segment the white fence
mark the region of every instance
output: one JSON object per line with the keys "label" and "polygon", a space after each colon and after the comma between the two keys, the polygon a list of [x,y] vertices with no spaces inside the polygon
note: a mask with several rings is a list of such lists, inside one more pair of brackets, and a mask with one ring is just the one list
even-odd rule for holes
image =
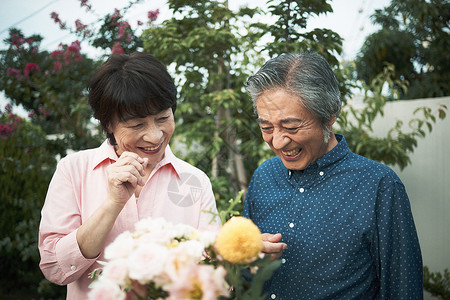
{"label": "white fence", "polygon": [[[447,117],[443,120],[438,119],[431,133],[427,133],[426,138],[418,140],[418,145],[410,157],[412,163],[401,171],[397,167],[392,167],[404,183],[409,196],[421,246],[424,265],[429,267],[432,272],[441,272],[446,268],[450,269],[450,97],[435,98],[390,102],[386,104],[384,117],[376,120],[374,126],[374,133],[379,136],[385,136],[388,130],[393,127],[397,120],[402,120],[404,124],[404,132],[408,131],[408,121],[412,119],[414,110],[419,107],[430,107],[435,111],[442,104],[447,106]],[[427,293],[424,299],[434,299]]]}

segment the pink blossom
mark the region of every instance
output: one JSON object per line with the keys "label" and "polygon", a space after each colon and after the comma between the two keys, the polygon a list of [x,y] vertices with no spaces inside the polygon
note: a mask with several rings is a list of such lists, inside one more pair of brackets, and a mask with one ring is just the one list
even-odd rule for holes
{"label": "pink blossom", "polygon": [[113,282],[109,280],[101,278],[93,284],[93,289],[89,292],[88,297],[89,300],[125,300],[125,293],[121,290],[119,286]]}
{"label": "pink blossom", "polygon": [[58,14],[56,12],[52,12],[50,15],[52,19],[53,19],[55,23],[59,24],[59,26],[61,29],[65,29],[66,27],[65,23],[63,23],[61,19],[60,19]]}
{"label": "pink blossom", "polygon": [[132,41],[132,36],[127,29],[131,28],[128,22],[124,22],[119,26],[118,31],[118,39],[124,40],[129,43]]}
{"label": "pink blossom", "polygon": [[153,11],[148,11],[148,16],[149,22],[154,22],[157,18],[159,14],[159,9],[157,9]]}
{"label": "pink blossom", "polygon": [[121,43],[117,41],[118,42],[115,42],[112,48],[112,54],[123,54],[124,52],[123,47],[122,49]]}
{"label": "pink blossom", "polygon": [[2,124],[0,124],[0,138],[4,140],[8,139],[14,131],[15,128],[11,127],[13,126]]}
{"label": "pink blossom", "polygon": [[78,18],[76,21],[75,19],[76,32],[80,32],[84,31],[87,27],[87,25],[84,25]]}
{"label": "pink blossom", "polygon": [[112,281],[120,285],[125,285],[128,274],[128,268],[126,263],[126,259],[118,259],[110,262],[105,266],[102,273],[102,277],[103,277]]}
{"label": "pink blossom", "polygon": [[54,61],[53,67],[54,71],[57,71],[61,69],[63,65],[61,61],[56,61],[55,63]]}
{"label": "pink blossom", "polygon": [[88,11],[91,10],[92,7],[91,4],[88,3],[88,0],[80,0],[80,7],[86,7],[87,12]]}
{"label": "pink blossom", "polygon": [[114,242],[110,244],[105,248],[105,252],[104,254],[106,259],[111,260],[119,259],[128,257],[133,250],[135,245],[133,238],[130,232],[126,231],[122,233],[114,240]]}
{"label": "pink blossom", "polygon": [[5,140],[9,138],[16,129],[23,121],[23,120],[12,112],[12,107],[9,103],[5,106],[5,110],[8,114],[7,113],[8,118],[4,124],[0,124],[0,138]]}
{"label": "pink blossom", "polygon": [[127,34],[126,30],[129,26],[128,23],[124,22],[126,23],[121,24],[118,29],[118,38],[121,39]]}
{"label": "pink blossom", "polygon": [[[56,50],[50,53],[51,56],[55,56],[63,54],[63,51],[59,50]],[[60,48],[62,46],[60,43]]]}
{"label": "pink blossom", "polygon": [[122,17],[120,13],[120,10],[116,9],[114,9],[114,12],[112,16],[111,14],[111,25],[117,25],[117,20],[118,20]]}
{"label": "pink blossom", "polygon": [[21,73],[20,70],[19,70],[12,68],[8,68],[7,71],[9,76],[16,76],[20,74]]}
{"label": "pink blossom", "polygon": [[160,276],[155,281],[157,284],[163,286],[164,289],[168,290],[174,282],[177,282],[181,277],[185,269],[190,269],[191,265],[197,264],[199,260],[197,260],[185,253],[184,249],[179,249],[179,247],[175,247],[170,250],[170,254],[164,267],[164,273],[163,271],[164,276]]}
{"label": "pink blossom", "polygon": [[61,20],[60,21],[59,16],[56,12],[52,12],[50,15],[52,19],[56,22],[60,22]]}
{"label": "pink blossom", "polygon": [[72,42],[70,46],[67,47],[67,51],[69,52],[76,53],[80,53],[81,47],[81,45],[79,41],[78,40],[73,42]]}
{"label": "pink blossom", "polygon": [[171,242],[171,236],[167,235],[167,233],[163,231],[159,231],[155,230],[154,231],[146,232],[142,234],[139,238],[135,238],[137,243],[151,243],[149,242],[157,243],[161,245],[169,245]]}
{"label": "pink blossom", "polygon": [[220,296],[228,296],[228,291],[225,286],[225,282],[224,278],[225,274],[221,269],[214,269],[214,267],[210,265],[200,265],[196,264],[191,266],[188,268],[184,269],[178,281],[174,282],[169,291],[169,296],[168,300],[187,299],[192,299],[193,295],[201,297],[200,300],[215,300]]}
{"label": "pink blossom", "polygon": [[24,73],[25,76],[28,76],[31,72],[36,71],[36,72],[40,72],[39,66],[36,64],[32,63],[28,63],[25,68]]}
{"label": "pink blossom", "polygon": [[47,116],[49,115],[49,111],[48,110],[43,108],[43,106],[39,106],[38,109],[39,114],[42,114],[43,116]]}
{"label": "pink blossom", "polygon": [[82,56],[80,52],[81,50],[81,45],[79,41],[74,41],[68,46],[61,44],[59,46],[63,50],[56,50],[50,53],[50,55],[53,61],[53,72],[56,72],[62,69],[63,65],[68,65],[74,61],[74,60],[78,61],[82,61]]}
{"label": "pink blossom", "polygon": [[25,38],[24,38],[21,36],[15,34],[10,37],[14,40],[12,40],[12,44],[18,48],[19,48],[26,42]]}
{"label": "pink blossom", "polygon": [[141,245],[129,256],[128,261],[129,273],[129,277],[138,281],[143,284],[147,283],[152,280],[157,276],[162,273],[166,261],[168,256],[168,252],[167,248],[157,244],[151,243],[146,243],[148,244]]}

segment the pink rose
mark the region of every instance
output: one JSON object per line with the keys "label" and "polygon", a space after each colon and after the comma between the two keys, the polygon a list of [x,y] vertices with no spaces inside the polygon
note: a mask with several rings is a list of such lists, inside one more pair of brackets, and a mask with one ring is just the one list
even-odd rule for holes
{"label": "pink rose", "polygon": [[120,285],[124,285],[126,282],[128,274],[127,260],[125,259],[118,259],[110,262],[105,266],[102,273],[102,277],[103,277],[112,281]]}
{"label": "pink rose", "polygon": [[125,293],[121,290],[119,286],[113,282],[109,280],[100,278],[99,280],[94,283],[92,291],[89,292],[88,297],[89,300],[125,300]]}

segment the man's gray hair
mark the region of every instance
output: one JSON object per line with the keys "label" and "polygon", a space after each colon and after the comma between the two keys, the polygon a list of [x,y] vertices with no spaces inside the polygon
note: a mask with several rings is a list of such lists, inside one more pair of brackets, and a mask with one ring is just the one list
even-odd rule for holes
{"label": "man's gray hair", "polygon": [[261,94],[267,91],[277,89],[282,89],[297,96],[302,105],[311,113],[317,117],[323,130],[325,142],[328,142],[331,132],[327,125],[329,121],[340,114],[342,102],[338,82],[328,62],[320,55],[316,53],[288,53],[269,60],[252,76],[246,81],[246,89],[252,99],[254,107],[256,111],[256,101]]}

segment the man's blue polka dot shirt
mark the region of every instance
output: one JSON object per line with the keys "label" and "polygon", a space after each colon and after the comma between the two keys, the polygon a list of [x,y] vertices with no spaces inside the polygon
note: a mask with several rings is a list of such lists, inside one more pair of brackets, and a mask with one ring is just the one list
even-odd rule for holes
{"label": "man's blue polka dot shirt", "polygon": [[281,258],[283,263],[265,287],[269,299],[297,300],[304,299],[423,299],[422,257],[408,197],[403,184],[395,173],[387,166],[350,152],[344,137],[336,133],[338,145],[303,171],[286,169],[279,157],[269,159],[258,167],[251,180],[245,201],[243,216],[251,218],[262,232],[282,233],[282,241],[288,245]]}

